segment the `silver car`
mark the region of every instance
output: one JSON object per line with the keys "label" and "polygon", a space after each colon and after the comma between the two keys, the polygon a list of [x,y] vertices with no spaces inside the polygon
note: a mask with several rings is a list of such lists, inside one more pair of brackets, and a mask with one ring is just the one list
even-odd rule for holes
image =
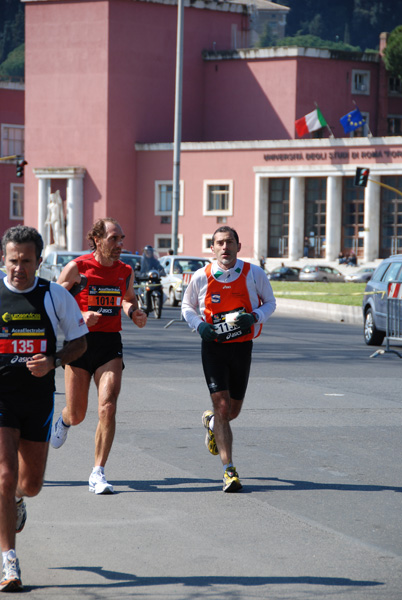
{"label": "silver car", "polygon": [[387,292],[389,281],[402,281],[402,255],[393,255],[388,258],[383,260],[374,272],[371,278],[366,285],[362,306],[364,325],[364,340],[367,345],[381,345],[385,337],[387,324]]}
{"label": "silver car", "polygon": [[208,258],[192,256],[172,255],[168,255],[158,259],[167,275],[161,277],[164,293],[169,299],[171,306],[177,306],[182,297],[183,278],[185,284],[189,282],[192,274],[199,269],[211,262]]}
{"label": "silver car", "polygon": [[370,280],[375,269],[371,267],[363,267],[359,269],[354,273],[345,275],[345,282],[366,283]]}
{"label": "silver car", "polygon": [[321,282],[344,282],[344,277],[342,273],[336,269],[332,267],[323,265],[306,265],[300,273],[299,278],[300,281]]}

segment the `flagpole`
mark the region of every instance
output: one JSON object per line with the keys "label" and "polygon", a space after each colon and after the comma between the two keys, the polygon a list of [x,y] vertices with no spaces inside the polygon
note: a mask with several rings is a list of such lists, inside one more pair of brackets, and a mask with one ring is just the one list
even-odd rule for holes
{"label": "flagpole", "polygon": [[[368,123],[366,123],[366,119],[364,119],[364,121],[367,126],[367,128],[368,132],[367,137],[373,137],[373,135],[369,127]],[[352,100],[357,110],[361,113],[361,112],[355,100]]]}
{"label": "flagpole", "polygon": [[[328,129],[330,133],[330,137],[333,138],[335,137],[331,129],[328,124],[327,122],[326,126]],[[315,105],[318,110],[319,108],[318,103],[316,102],[314,102]]]}

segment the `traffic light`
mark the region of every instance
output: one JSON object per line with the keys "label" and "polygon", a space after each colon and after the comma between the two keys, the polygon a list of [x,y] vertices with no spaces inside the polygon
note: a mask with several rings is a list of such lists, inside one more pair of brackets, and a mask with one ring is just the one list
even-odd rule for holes
{"label": "traffic light", "polygon": [[358,168],[360,167],[356,168],[356,172],[354,181],[354,185],[360,187],[366,187],[367,185],[368,178],[369,174],[369,169],[367,168]]}
{"label": "traffic light", "polygon": [[23,177],[24,175],[24,166],[28,164],[23,158],[19,158],[17,161],[16,166],[16,176],[19,177]]}

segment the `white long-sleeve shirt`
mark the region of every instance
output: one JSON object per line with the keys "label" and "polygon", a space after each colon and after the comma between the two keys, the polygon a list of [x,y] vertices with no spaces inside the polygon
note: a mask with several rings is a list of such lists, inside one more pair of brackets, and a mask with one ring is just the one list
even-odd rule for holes
{"label": "white long-sleeve shirt", "polygon": [[[264,324],[272,314],[276,307],[276,301],[269,281],[264,271],[258,266],[252,264],[246,281],[250,299],[252,306],[252,310],[258,318],[257,323]],[[197,329],[200,323],[204,321],[205,298],[207,290],[208,284],[205,267],[195,272],[185,292],[182,302],[182,313],[183,317],[191,329]],[[224,270],[220,267],[217,262],[213,262],[211,271],[214,278],[221,282],[233,282],[240,276],[244,262],[237,258],[236,264],[230,269]]]}

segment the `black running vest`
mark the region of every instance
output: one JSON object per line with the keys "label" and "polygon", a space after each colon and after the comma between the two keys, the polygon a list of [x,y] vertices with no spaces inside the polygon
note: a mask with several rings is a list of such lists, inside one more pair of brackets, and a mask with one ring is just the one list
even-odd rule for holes
{"label": "black running vest", "polygon": [[56,351],[56,338],[51,321],[45,310],[44,303],[45,296],[50,287],[50,282],[39,278],[36,286],[32,291],[25,293],[18,293],[10,291],[5,285],[4,280],[0,280],[0,386],[7,384],[11,377],[14,381],[14,385],[18,383],[17,378],[21,379],[20,383],[24,385],[29,382],[36,386],[35,380],[40,380],[40,384],[45,386],[52,385],[54,390],[54,370],[50,371],[45,377],[39,378],[33,377],[26,367],[27,359],[35,354],[53,355]]}

